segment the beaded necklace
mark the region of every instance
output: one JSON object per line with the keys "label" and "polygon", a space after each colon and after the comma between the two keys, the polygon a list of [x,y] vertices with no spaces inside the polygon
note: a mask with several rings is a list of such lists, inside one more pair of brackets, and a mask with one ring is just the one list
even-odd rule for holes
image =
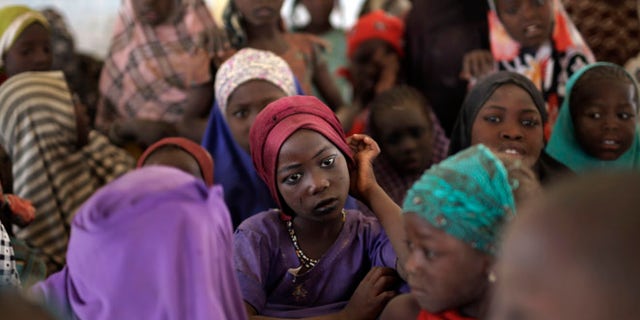
{"label": "beaded necklace", "polygon": [[[297,237],[294,229],[292,223],[292,219],[290,219],[285,222],[287,227],[288,233],[292,242],[297,256],[299,260],[303,265],[306,269],[310,269],[314,267],[319,261],[319,259],[313,259],[309,257],[303,252],[298,243]],[[344,223],[346,219],[346,211],[342,208],[342,222]]]}

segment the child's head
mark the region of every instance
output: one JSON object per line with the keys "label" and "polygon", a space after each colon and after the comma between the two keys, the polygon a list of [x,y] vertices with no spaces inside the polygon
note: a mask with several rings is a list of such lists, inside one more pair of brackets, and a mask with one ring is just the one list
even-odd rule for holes
{"label": "child's head", "polygon": [[6,75],[10,77],[23,72],[34,71],[50,71],[52,62],[52,54],[50,46],[50,37],[47,20],[43,15],[36,11],[24,6],[7,6],[0,9],[0,67]]}
{"label": "child's head", "polygon": [[509,35],[524,48],[530,48],[535,49],[539,47],[551,37],[553,29],[553,20],[554,0],[489,0]]}
{"label": "child's head", "polygon": [[429,112],[430,106],[422,95],[416,90],[407,86],[398,86],[382,93],[373,100],[370,105],[369,127],[371,131],[372,138],[380,144],[382,154],[399,173],[406,174],[414,174],[421,173],[431,165],[434,137],[434,125]]}
{"label": "child's head", "polygon": [[173,167],[181,170],[203,180],[209,186],[213,186],[214,164],[213,159],[206,149],[195,143],[187,139],[178,137],[173,137],[169,138],[165,138],[155,143],[148,148],[139,159],[137,166],[139,168],[151,165],[161,165]]}
{"label": "child's head", "polygon": [[283,28],[282,20],[280,14],[284,0],[266,0],[262,1],[244,0],[229,0],[223,18],[225,26],[229,34],[231,44],[236,48],[245,47],[247,40],[247,32],[246,28],[268,28],[277,25]]}
{"label": "child's head", "polygon": [[133,9],[137,19],[143,23],[153,26],[159,25],[167,21],[175,12],[179,11],[178,8],[182,0],[130,0]]}
{"label": "child's head", "polygon": [[491,280],[493,261],[503,224],[515,214],[516,207],[512,184],[507,170],[503,164],[489,149],[482,145],[477,145],[457,154],[432,167],[418,180],[408,192],[403,205],[405,228],[410,245],[410,254],[405,266],[412,293],[422,308],[432,313],[437,313],[449,310],[458,310],[470,312],[483,304],[486,299]]}
{"label": "child's head", "polygon": [[318,221],[322,221],[335,218],[340,215],[348,196],[350,181],[349,170],[353,165],[352,153],[345,140],[341,125],[333,112],[315,97],[309,96],[296,96],[283,98],[270,104],[258,115],[252,128],[250,138],[252,159],[257,172],[268,187],[272,196],[284,213],[290,216],[294,215]]}
{"label": "child's head", "polygon": [[522,75],[510,72],[500,72],[489,76],[474,86],[467,96],[459,114],[451,139],[450,153],[452,154],[476,144],[484,144],[494,152],[520,159],[526,167],[533,168],[539,158],[544,147],[543,125],[546,121],[545,103],[541,94],[532,82]]}
{"label": "child's head", "polygon": [[640,293],[640,252],[637,246],[640,241],[640,215],[638,215],[640,187],[640,175],[631,172],[622,174],[606,174],[584,177],[566,182],[547,191],[544,197],[536,199],[523,206],[518,218],[507,230],[497,268],[497,281],[490,319],[502,320],[507,319],[635,319],[640,313],[640,305],[637,300]]}
{"label": "child's head", "polygon": [[282,97],[296,95],[296,88],[294,76],[288,65],[283,59],[268,51],[246,48],[239,51],[221,65],[217,73],[215,83],[215,92],[216,100],[235,140],[241,148],[249,152],[249,132],[257,114],[268,104]]}
{"label": "child's head", "polygon": [[572,88],[568,87],[570,93],[569,104],[572,121],[575,129],[575,137],[581,147],[588,155],[601,160],[615,160],[629,150],[636,136],[636,117],[638,106],[638,92],[634,81],[623,68],[613,64],[601,63],[590,67],[582,73],[575,76],[574,82],[569,81],[569,85],[573,84]]}
{"label": "child's head", "polygon": [[302,28],[308,25],[321,24],[328,22],[332,12],[339,5],[339,1],[324,0],[320,1],[314,0],[295,0],[293,3],[292,21],[296,28]]}

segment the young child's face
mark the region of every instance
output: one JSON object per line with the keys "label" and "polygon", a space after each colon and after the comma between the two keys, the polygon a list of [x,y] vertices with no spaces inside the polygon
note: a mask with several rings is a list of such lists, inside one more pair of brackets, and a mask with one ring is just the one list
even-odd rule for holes
{"label": "young child's face", "polygon": [[24,29],[24,30],[4,56],[4,66],[6,74],[10,77],[23,72],[34,71],[50,71],[52,63],[52,54],[50,46],[51,41],[49,32],[41,23],[35,23]]}
{"label": "young child's face", "polygon": [[435,227],[415,213],[406,213],[404,217],[404,226],[410,246],[410,253],[405,265],[412,294],[421,308],[433,313],[437,313],[470,305],[481,299],[487,288],[487,280],[491,259],[480,251],[474,250],[471,246]]}
{"label": "young child's face", "polygon": [[316,221],[330,221],[340,217],[349,192],[350,180],[346,159],[337,147],[322,135],[314,131],[301,129],[290,136],[281,147],[277,161],[276,178],[279,192],[285,202],[298,218]]}
{"label": "young child's face", "polygon": [[258,113],[264,109],[268,104],[278,99],[286,96],[285,92],[281,89],[269,82],[261,80],[252,80],[238,86],[229,97],[225,116],[231,132],[236,142],[245,150],[250,153],[249,140],[249,135],[250,129]]}
{"label": "young child's face", "polygon": [[264,0],[260,1],[252,0],[233,0],[237,9],[242,15],[246,22],[254,26],[268,26],[277,23],[280,19],[280,11],[284,1],[282,0]]}
{"label": "young child's face", "polygon": [[575,101],[571,101],[571,112],[574,125],[576,138],[583,149],[589,155],[602,160],[616,160],[629,149],[634,139],[636,127],[636,111],[637,107],[635,86],[630,82],[602,80],[590,81],[590,85],[582,88],[588,87],[588,92],[579,92]]}
{"label": "young child's face", "polygon": [[360,97],[361,102],[367,102],[374,98],[376,93],[375,90],[385,67],[388,67],[390,58],[400,60],[398,54],[390,48],[388,44],[382,40],[377,39],[373,39],[362,42],[355,51],[349,62],[349,70],[355,95]]}
{"label": "young child's face", "polygon": [[535,105],[532,98],[524,89],[512,84],[507,84],[496,89],[490,98],[483,104],[474,121],[471,132],[471,144],[484,144],[494,152],[521,160],[524,166],[532,168],[538,160],[544,145],[542,121],[542,117]]}
{"label": "young child's face", "polygon": [[433,126],[429,117],[417,101],[403,105],[378,109],[372,119],[376,133],[374,139],[380,142],[382,152],[396,170],[404,174],[414,174],[423,172],[431,164],[433,141]]}
{"label": "young child's face", "polygon": [[498,15],[506,30],[511,36],[516,41],[524,48],[537,48],[551,37],[553,25],[553,0],[495,0],[496,8]]}
{"label": "young child's face", "polygon": [[171,16],[180,0],[132,0],[133,9],[139,20],[146,24],[154,26],[159,25],[166,21]]}
{"label": "young child's face", "polygon": [[196,159],[190,154],[181,148],[174,146],[165,146],[167,147],[162,147],[151,154],[144,163],[144,166],[155,165],[161,165],[176,168],[182,171],[190,174],[200,179],[204,180],[200,167]]}

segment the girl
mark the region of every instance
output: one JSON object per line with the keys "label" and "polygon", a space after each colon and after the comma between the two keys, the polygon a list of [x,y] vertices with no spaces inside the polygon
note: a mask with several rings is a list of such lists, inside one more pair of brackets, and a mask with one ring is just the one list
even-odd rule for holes
{"label": "girl", "polygon": [[[375,319],[388,299],[394,295],[395,272],[388,268],[371,268],[376,266],[395,267],[396,255],[378,220],[356,211],[343,209],[351,186],[376,213],[387,212],[399,213],[399,209],[376,183],[370,163],[380,150],[370,138],[361,136],[345,141],[340,123],[330,109],[314,97],[298,96],[278,99],[258,115],[251,131],[251,155],[257,171],[266,184],[279,208],[262,212],[244,221],[235,233],[235,266],[248,313],[251,317],[255,316],[295,318],[321,316],[325,319]],[[355,161],[352,149],[357,151]],[[396,230],[390,229],[393,236]]]}
{"label": "girl", "polygon": [[623,68],[614,64],[601,62],[587,66],[572,76],[567,85],[567,97],[564,101],[546,151],[549,155],[576,172],[584,172],[591,169],[608,168],[640,169],[640,139],[636,117],[640,98],[635,81]]}
{"label": "girl", "polygon": [[312,94],[312,83],[323,98],[332,109],[336,110],[344,104],[339,90],[334,84],[326,62],[322,56],[320,43],[314,38],[307,34],[295,33],[288,33],[284,31],[280,14],[284,0],[273,0],[256,2],[252,0],[230,0],[225,15],[225,25],[230,35],[232,44],[237,48],[247,47],[270,51],[282,57],[289,65],[296,77],[300,82],[304,94]]}
{"label": "girl", "polygon": [[132,159],[122,150],[115,147],[103,136],[97,132],[89,129],[87,117],[77,104],[74,104],[62,72],[25,72],[9,78],[0,88],[0,142],[6,149],[12,163],[13,181],[13,191],[18,196],[32,201],[36,208],[36,216],[33,222],[16,233],[17,237],[26,240],[29,245],[42,250],[49,259],[49,267],[54,270],[61,267],[64,263],[69,231],[69,222],[74,212],[95,190],[132,168],[134,164]]}
{"label": "girl", "polygon": [[215,172],[216,182],[224,187],[225,199],[230,211],[235,228],[244,220],[254,214],[275,206],[267,188],[258,176],[251,162],[249,151],[249,131],[257,114],[269,103],[282,97],[294,95],[298,92],[293,74],[285,61],[272,52],[246,48],[239,51],[221,65],[216,76],[215,88],[216,104],[212,110],[202,145],[207,149],[216,161]]}
{"label": "girl", "polygon": [[490,31],[491,53],[482,50],[471,52],[465,56],[462,76],[473,82],[494,70],[494,61],[496,61],[500,70],[506,70],[523,74],[533,82],[543,94],[549,119],[545,128],[545,138],[549,138],[552,128],[565,95],[565,86],[570,76],[584,66],[595,61],[592,53],[567,15],[560,0],[526,0],[520,1],[498,0],[488,0],[491,8],[488,18]]}
{"label": "girl", "polygon": [[496,280],[492,270],[502,226],[516,214],[516,199],[513,193],[532,190],[523,186],[537,184],[533,175],[516,174],[519,179],[514,179],[509,170],[488,148],[478,145],[459,153],[428,170],[409,191],[403,205],[405,229],[411,250],[405,266],[411,291],[411,295],[403,295],[392,300],[383,313],[382,319],[440,319],[444,320],[483,319],[491,285]]}
{"label": "girl", "polygon": [[214,176],[214,162],[209,152],[199,145],[187,139],[179,137],[174,137],[163,139],[150,146],[137,161],[137,168],[152,165],[163,165],[177,168],[194,176],[203,180],[208,187],[213,186]]}
{"label": "girl", "polygon": [[450,154],[454,154],[475,144],[484,144],[497,154],[520,159],[525,167],[533,170],[541,182],[545,184],[559,177],[567,171],[566,167],[551,158],[543,151],[544,145],[544,138],[543,127],[548,119],[543,98],[532,82],[525,77],[516,73],[503,71],[491,75],[480,81],[469,93],[465,99],[451,137]]}
{"label": "girl", "polygon": [[108,132],[112,140],[122,144],[130,142],[146,147],[164,137],[180,135],[200,141],[213,98],[211,89],[213,80],[210,67],[214,51],[214,39],[216,28],[214,21],[202,0],[161,0],[157,1],[125,0],[116,23],[110,50],[100,78],[100,92],[102,96],[97,109],[96,127],[103,132]]}
{"label": "girl", "polygon": [[164,167],[150,167],[133,171],[103,188],[88,200],[73,219],[67,266],[32,289],[34,295],[62,312],[69,319],[245,319],[238,288],[229,257],[232,253],[232,231],[228,212],[222,198],[222,187],[207,188],[200,180],[177,169]]}

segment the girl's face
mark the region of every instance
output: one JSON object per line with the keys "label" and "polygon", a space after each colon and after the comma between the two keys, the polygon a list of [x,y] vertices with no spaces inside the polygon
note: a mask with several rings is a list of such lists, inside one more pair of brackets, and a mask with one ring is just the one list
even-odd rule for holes
{"label": "girl's face", "polygon": [[408,174],[415,174],[423,172],[431,164],[433,141],[433,127],[430,119],[421,106],[416,102],[412,102],[401,106],[381,108],[374,116],[372,120],[376,129],[376,135],[375,139],[380,142],[381,148],[385,158],[389,160],[394,168],[400,172]]}
{"label": "girl's face", "polygon": [[140,21],[146,24],[154,26],[159,25],[168,20],[177,7],[180,0],[132,0],[133,10]]}
{"label": "girl's face", "polygon": [[267,26],[277,24],[280,20],[280,13],[284,0],[233,0],[237,9],[247,23],[253,26]]}
{"label": "girl's face", "polygon": [[50,44],[51,40],[49,31],[40,23],[35,23],[24,29],[24,30],[4,56],[3,61],[6,74],[10,77],[23,72],[36,71],[50,71],[53,59]]}
{"label": "girl's face", "polygon": [[278,189],[284,201],[296,215],[296,217],[316,221],[330,221],[340,217],[349,192],[350,180],[346,159],[339,149],[322,135],[314,131],[301,129],[297,131],[287,139],[281,147],[277,162],[276,176]]}
{"label": "girl's face", "polygon": [[571,112],[574,125],[576,138],[583,149],[589,155],[602,160],[616,160],[629,149],[634,139],[636,127],[636,112],[637,108],[635,87],[631,82],[603,80],[594,80],[587,87],[589,92],[577,92],[575,101],[571,102]]}
{"label": "girl's face", "polygon": [[419,304],[421,308],[433,313],[470,306],[481,301],[487,289],[489,267],[491,266],[491,258],[458,239],[435,227],[415,213],[406,213],[404,217],[404,225],[410,248],[410,253],[405,265],[405,269],[408,274],[408,282],[411,288],[411,293]]}
{"label": "girl's face", "polygon": [[494,152],[518,159],[528,168],[532,168],[538,160],[544,145],[542,117],[528,92],[518,86],[511,84],[506,84],[496,89],[490,98],[483,104],[474,121],[471,132],[471,145],[484,144]]}
{"label": "girl's face", "polygon": [[176,168],[182,171],[190,174],[200,179],[204,180],[200,167],[196,159],[191,154],[176,146],[165,146],[167,147],[162,147],[151,154],[144,163],[144,166],[155,165],[161,165]]}
{"label": "girl's face", "polygon": [[553,22],[553,0],[495,0],[497,13],[506,30],[514,40],[518,42],[522,47],[535,49],[541,46],[544,42],[549,40],[552,34]]}
{"label": "girl's face", "polygon": [[354,91],[354,95],[360,99],[360,103],[366,104],[375,97],[376,91],[376,86],[380,79],[384,69],[388,64],[391,59],[400,59],[399,55],[383,40],[377,39],[372,39],[363,42],[358,46],[349,62],[349,71]]}
{"label": "girl's face", "polygon": [[229,97],[225,116],[231,132],[236,142],[245,150],[250,153],[249,140],[250,129],[258,113],[264,109],[268,104],[278,99],[286,96],[285,92],[275,85],[269,82],[261,80],[252,80],[238,86]]}

